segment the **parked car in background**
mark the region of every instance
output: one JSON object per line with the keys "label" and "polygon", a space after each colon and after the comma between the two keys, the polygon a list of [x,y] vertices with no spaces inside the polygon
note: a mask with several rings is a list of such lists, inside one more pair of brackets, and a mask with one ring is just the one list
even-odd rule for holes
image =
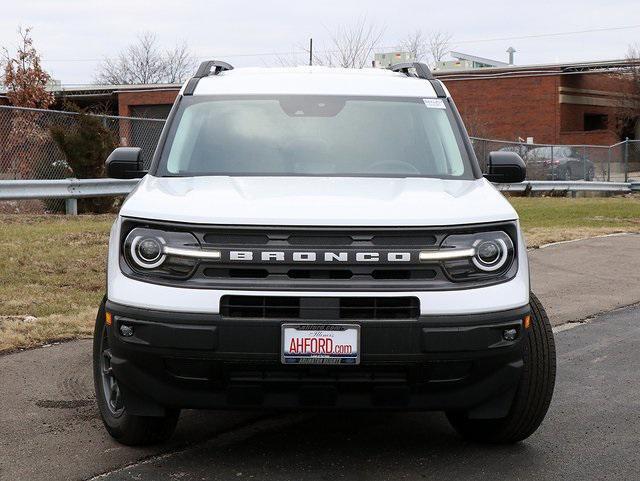
{"label": "parked car in background", "polygon": [[595,173],[595,165],[574,147],[562,146],[547,146],[532,148],[524,157],[527,165],[528,178],[531,180],[585,180],[590,181],[594,179]]}
{"label": "parked car in background", "polygon": [[528,144],[514,143],[512,144],[508,144],[497,150],[499,151],[504,152],[513,152],[519,155],[524,158],[529,150]]}

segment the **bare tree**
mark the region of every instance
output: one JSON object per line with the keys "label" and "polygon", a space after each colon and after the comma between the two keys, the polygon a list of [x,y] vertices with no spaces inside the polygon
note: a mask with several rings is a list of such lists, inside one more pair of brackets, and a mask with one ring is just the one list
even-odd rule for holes
{"label": "bare tree", "polygon": [[421,62],[425,61],[429,63],[432,61],[429,56],[428,41],[423,31],[418,29],[407,35],[400,43],[398,49],[407,52],[417,61]]}
{"label": "bare tree", "polygon": [[436,31],[429,36],[428,47],[433,63],[441,61],[450,50],[451,46],[452,35],[449,33],[440,31]]}
{"label": "bare tree", "polygon": [[185,80],[195,67],[196,60],[189,52],[185,43],[178,44],[173,49],[162,51],[158,44],[157,36],[150,32],[145,32],[139,35],[136,42],[128,46],[113,59],[107,58],[99,65],[95,78],[97,83],[106,84],[143,84],[166,83],[179,83]]}
{"label": "bare tree", "polygon": [[620,100],[618,122],[616,129],[621,139],[627,138],[637,138],[640,128],[640,44],[636,43],[628,47],[626,58],[626,65],[618,75],[625,81],[629,89],[629,95]]}
{"label": "bare tree", "polygon": [[166,59],[165,66],[165,82],[170,83],[181,83],[193,73],[196,64],[196,60],[189,51],[187,44],[185,41],[177,45],[171,50],[167,51],[165,55]]}
{"label": "bare tree", "polygon": [[435,31],[427,35],[423,31],[418,29],[408,35],[400,42],[399,49],[408,52],[418,61],[425,62],[433,67],[438,62],[442,60],[450,50],[451,46],[452,35],[447,32]]}
{"label": "bare tree", "polygon": [[385,30],[369,22],[366,17],[363,17],[353,25],[343,25],[339,26],[332,32],[330,32],[330,48],[313,54],[314,64],[347,68],[362,68],[371,64],[375,48],[379,45]]}

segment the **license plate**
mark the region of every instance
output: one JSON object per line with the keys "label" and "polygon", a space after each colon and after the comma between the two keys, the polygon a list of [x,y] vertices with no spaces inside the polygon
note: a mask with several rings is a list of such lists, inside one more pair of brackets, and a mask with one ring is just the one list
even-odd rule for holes
{"label": "license plate", "polygon": [[360,325],[347,324],[282,324],[282,352],[281,361],[285,364],[359,364],[360,358]]}

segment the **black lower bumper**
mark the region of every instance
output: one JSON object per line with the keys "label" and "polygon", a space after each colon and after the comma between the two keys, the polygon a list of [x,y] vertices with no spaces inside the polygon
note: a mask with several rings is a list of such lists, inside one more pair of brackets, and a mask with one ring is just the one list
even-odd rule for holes
{"label": "black lower bumper", "polygon": [[[284,365],[280,362],[281,344],[281,324],[292,320],[223,319],[218,315],[160,312],[127,307],[107,302],[107,310],[113,314],[113,325],[109,330],[113,369],[124,393],[128,409],[137,415],[158,415],[166,408],[335,408],[339,409],[360,408],[423,410],[469,410],[473,417],[489,418],[506,416],[519,380],[523,364],[523,340],[527,334],[522,320],[529,312],[528,306],[508,311],[466,316],[431,316],[409,321],[361,321],[361,362],[358,366]],[[122,337],[119,328],[123,323],[134,329],[131,337]],[[515,341],[503,339],[504,330],[517,329]]]}

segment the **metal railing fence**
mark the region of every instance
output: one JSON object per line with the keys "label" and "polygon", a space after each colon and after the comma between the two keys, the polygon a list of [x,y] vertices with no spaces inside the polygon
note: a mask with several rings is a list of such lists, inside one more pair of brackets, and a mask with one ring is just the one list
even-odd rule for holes
{"label": "metal railing fence", "polygon": [[[546,181],[568,181],[575,180],[621,182],[640,179],[640,141],[628,140],[610,146],[533,144],[471,137],[472,145],[484,172],[491,151],[513,151],[521,155],[527,165],[527,180]],[[59,127],[73,129],[77,122],[79,114],[72,112],[21,108],[8,106],[0,106],[0,180],[58,179],[76,176],[51,135],[51,127]],[[102,115],[96,115],[113,136],[114,145],[141,147],[145,167],[149,165],[166,120]]]}
{"label": "metal railing fence", "polygon": [[527,166],[527,180],[542,181],[570,181],[575,180],[613,182],[627,182],[631,180],[640,180],[640,140],[628,140],[609,146],[587,145],[567,145],[535,144],[478,138],[471,137],[472,142],[476,155],[483,171],[485,171],[490,152],[495,151],[510,151],[518,153],[523,159]]}

